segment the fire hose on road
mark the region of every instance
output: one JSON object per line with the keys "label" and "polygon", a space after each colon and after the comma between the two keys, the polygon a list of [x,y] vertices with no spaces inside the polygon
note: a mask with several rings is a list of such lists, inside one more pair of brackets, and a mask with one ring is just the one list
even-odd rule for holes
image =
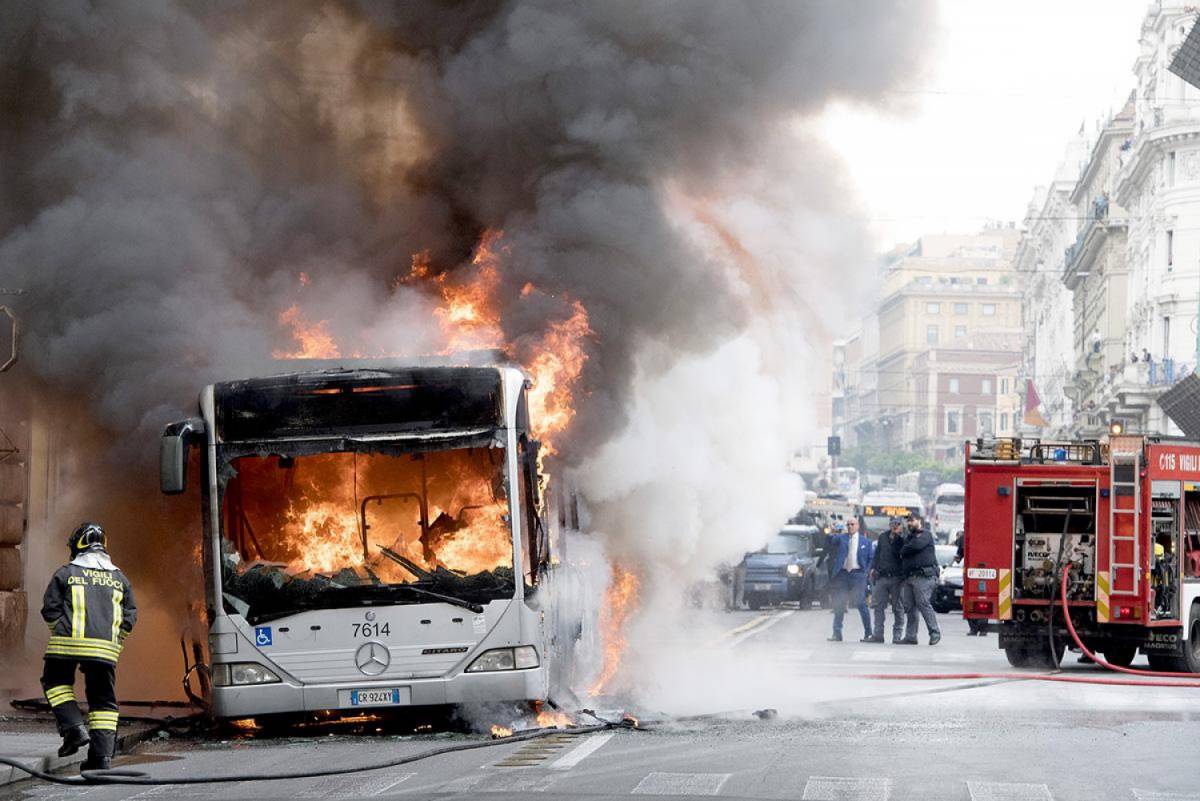
{"label": "fire hose on road", "polygon": [[629,719],[618,721],[604,720],[588,710],[580,712],[601,722],[595,725],[537,729],[503,738],[455,744],[433,749],[417,754],[365,765],[343,768],[289,772],[266,775],[260,774],[226,774],[218,776],[154,777],[140,771],[117,769],[94,771],[82,771],[79,777],[61,776],[37,770],[13,758],[0,756],[0,763],[26,773],[32,777],[56,784],[78,786],[113,785],[137,785],[148,786],[169,785],[220,784],[316,778],[360,773],[397,767],[443,755],[535,740],[566,732],[577,734],[587,734],[619,729],[640,730],[644,727]]}
{"label": "fire hose on road", "polygon": [[1085,646],[1078,634],[1070,615],[1067,601],[1068,577],[1072,563],[1068,562],[1062,569],[1060,601],[1068,630],[1074,643],[1084,654],[1098,665],[1114,672],[1140,676],[1178,679],[1174,681],[1140,681],[1129,679],[1109,679],[1097,677],[1069,676],[1058,673],[977,672],[926,674],[855,674],[854,678],[886,680],[964,680],[995,679],[1123,686],[1174,687],[1200,687],[1200,681],[1195,674],[1145,670],[1114,665],[1104,660]]}

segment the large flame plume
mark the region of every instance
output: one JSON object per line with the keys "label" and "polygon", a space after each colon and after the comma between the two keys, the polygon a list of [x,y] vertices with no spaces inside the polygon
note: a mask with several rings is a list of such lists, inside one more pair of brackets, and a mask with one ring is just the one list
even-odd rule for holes
{"label": "large flame plume", "polygon": [[615,563],[612,567],[612,577],[600,611],[600,625],[604,651],[601,672],[588,691],[594,696],[606,691],[618,673],[628,646],[626,627],[636,609],[640,580],[633,570]]}

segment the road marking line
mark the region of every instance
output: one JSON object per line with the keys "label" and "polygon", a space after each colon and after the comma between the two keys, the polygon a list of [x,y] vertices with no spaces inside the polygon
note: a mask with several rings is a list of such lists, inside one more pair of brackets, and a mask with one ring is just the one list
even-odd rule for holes
{"label": "road marking line", "polygon": [[1053,801],[1053,796],[1046,784],[967,781],[968,790],[972,801]]}
{"label": "road marking line", "polygon": [[891,779],[882,778],[829,777],[814,776],[807,780],[801,801],[889,801],[891,790]]}
{"label": "road marking line", "polygon": [[781,649],[774,654],[775,661],[784,662],[796,662],[807,661],[811,659],[814,652],[810,649]]}
{"label": "road marking line", "polygon": [[718,794],[722,786],[731,774],[651,772],[647,775],[632,789],[631,794],[691,796],[714,796]]}
{"label": "road marking line", "polygon": [[729,644],[732,647],[736,646],[750,637],[762,632],[770,628],[782,620],[796,613],[795,609],[777,611],[760,625],[733,638]]}
{"label": "road marking line", "polygon": [[549,769],[558,770],[568,770],[598,750],[614,736],[616,732],[607,732],[593,735],[585,739],[574,748],[549,765]]}
{"label": "road marking line", "polygon": [[894,656],[894,652],[881,651],[856,650],[851,653],[851,661],[862,662],[890,662]]}
{"label": "road marking line", "polygon": [[1144,790],[1133,788],[1132,793],[1137,801],[1200,801],[1200,794],[1194,793],[1179,793]]}

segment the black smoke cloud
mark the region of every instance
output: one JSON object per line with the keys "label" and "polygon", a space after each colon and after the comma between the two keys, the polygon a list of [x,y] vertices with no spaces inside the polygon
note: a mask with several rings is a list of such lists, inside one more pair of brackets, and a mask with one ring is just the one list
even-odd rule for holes
{"label": "black smoke cloud", "polygon": [[[0,278],[24,290],[25,361],[31,372],[61,392],[90,398],[99,423],[117,433],[146,432],[189,409],[201,383],[273,369],[270,354],[282,341],[276,314],[295,300],[351,342],[366,328],[402,343],[422,341],[421,305],[393,286],[414,253],[428,249],[436,269],[459,269],[484,229],[502,229],[507,246],[501,298],[504,328],[512,339],[534,337],[578,299],[587,306],[594,331],[576,437],[581,444],[600,442],[620,427],[635,353],[650,342],[688,353],[710,349],[737,332],[756,311],[735,291],[729,265],[686,240],[667,212],[667,195],[710,200],[745,172],[762,173],[789,159],[775,134],[836,97],[870,102],[916,69],[927,42],[929,3],[727,0],[668,2],[181,2],[19,1],[0,5]],[[810,210],[845,206],[825,167],[815,164],[801,194]],[[780,166],[780,179],[805,181],[805,174]],[[312,278],[306,295],[296,283],[301,270]],[[527,281],[539,292],[521,296]]]}

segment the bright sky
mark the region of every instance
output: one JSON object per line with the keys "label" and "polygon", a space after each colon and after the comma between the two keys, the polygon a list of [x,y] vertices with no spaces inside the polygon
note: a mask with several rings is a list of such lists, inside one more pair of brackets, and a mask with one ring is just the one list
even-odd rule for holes
{"label": "bright sky", "polygon": [[1036,186],[1049,183],[1070,139],[1078,134],[1081,123],[1092,136],[1097,122],[1119,109],[1133,85],[1132,65],[1138,53],[1140,25],[1148,5],[1146,0],[940,0],[941,36],[926,75],[891,97],[903,110],[891,113],[838,104],[821,119],[819,128],[843,157],[874,228],[880,250],[925,233],[975,231],[988,220],[1021,221]]}

